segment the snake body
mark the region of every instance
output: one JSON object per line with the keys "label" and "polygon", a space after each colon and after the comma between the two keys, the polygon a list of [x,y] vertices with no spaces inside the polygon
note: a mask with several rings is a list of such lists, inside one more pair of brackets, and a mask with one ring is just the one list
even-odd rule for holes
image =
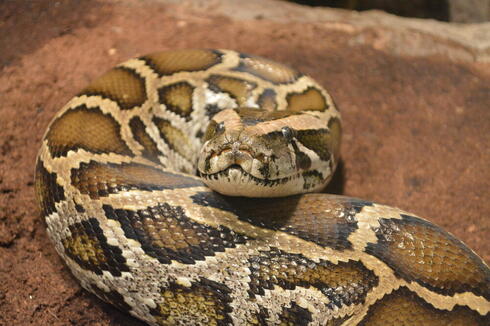
{"label": "snake body", "polygon": [[49,235],[60,255],[84,288],[116,307],[153,325],[490,325],[490,270],[483,260],[456,238],[429,222],[404,211],[359,199],[310,192],[320,190],[328,182],[338,162],[340,137],[340,114],[328,93],[310,78],[290,68],[266,59],[225,50],[178,50],[151,54],[122,63],[96,80],[71,100],[55,117],[44,136],[36,167],[36,190]]}

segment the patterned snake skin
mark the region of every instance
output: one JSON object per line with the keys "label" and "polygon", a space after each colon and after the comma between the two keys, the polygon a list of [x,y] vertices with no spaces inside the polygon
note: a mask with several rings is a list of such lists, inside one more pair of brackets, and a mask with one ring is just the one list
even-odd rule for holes
{"label": "patterned snake skin", "polygon": [[[130,60],[109,71],[78,94],[55,116],[44,137],[36,165],[36,191],[49,234],[59,253],[83,287],[117,308],[154,325],[490,325],[490,270],[481,258],[450,234],[427,221],[397,209],[358,199],[310,192],[322,189],[329,180],[338,162],[340,135],[340,116],[330,96],[315,81],[287,67],[266,59],[224,50],[179,50],[153,54]],[[254,195],[273,198],[246,198]]]}

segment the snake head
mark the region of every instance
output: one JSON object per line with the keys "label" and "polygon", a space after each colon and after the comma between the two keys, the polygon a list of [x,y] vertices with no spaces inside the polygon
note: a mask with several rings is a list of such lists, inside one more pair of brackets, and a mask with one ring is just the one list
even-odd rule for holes
{"label": "snake head", "polygon": [[332,118],[328,126],[314,115],[303,112],[270,111],[254,108],[239,108],[220,111],[212,119],[203,137],[203,143],[197,166],[198,174],[210,188],[225,195],[253,197],[274,197],[321,190],[330,179],[338,160],[338,150],[340,138],[340,119]]}

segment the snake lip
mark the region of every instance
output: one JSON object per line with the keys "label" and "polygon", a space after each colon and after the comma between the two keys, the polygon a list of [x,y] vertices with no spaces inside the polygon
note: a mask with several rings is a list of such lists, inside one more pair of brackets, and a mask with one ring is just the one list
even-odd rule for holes
{"label": "snake lip", "polygon": [[246,171],[238,164],[233,164],[224,169],[216,173],[206,174],[198,171],[198,176],[207,180],[217,180],[221,178],[225,178],[230,176],[230,171],[237,171],[258,185],[266,186],[270,186],[270,187],[286,183],[287,182],[300,176],[299,173],[294,175],[275,179],[265,179],[257,177],[251,174]]}
{"label": "snake lip", "polygon": [[229,171],[234,170],[240,170],[245,173],[248,173],[238,164],[233,164],[231,165],[224,170],[227,170],[229,173]]}

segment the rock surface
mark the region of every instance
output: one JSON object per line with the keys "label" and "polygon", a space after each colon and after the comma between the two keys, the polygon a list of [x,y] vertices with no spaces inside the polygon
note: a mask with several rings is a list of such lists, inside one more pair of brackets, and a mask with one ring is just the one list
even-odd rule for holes
{"label": "rock surface", "polygon": [[229,48],[268,57],[290,65],[314,77],[329,90],[342,110],[344,120],[343,163],[328,191],[374,200],[408,210],[433,221],[462,239],[488,262],[490,258],[490,200],[490,132],[490,64],[490,24],[457,26],[431,21],[399,18],[378,12],[354,13],[340,10],[303,8],[297,5],[269,0],[229,1],[148,1],[111,0],[72,1],[21,1],[3,2],[0,6],[0,252],[0,325],[143,325],[137,321],[115,310],[81,289],[57,255],[48,239],[34,199],[33,178],[35,156],[43,133],[54,114],[80,89],[103,71],[130,57],[153,51],[184,47]]}
{"label": "rock surface", "polygon": [[486,22],[490,21],[490,0],[449,0],[450,20],[454,22],[463,23],[469,23]]}

